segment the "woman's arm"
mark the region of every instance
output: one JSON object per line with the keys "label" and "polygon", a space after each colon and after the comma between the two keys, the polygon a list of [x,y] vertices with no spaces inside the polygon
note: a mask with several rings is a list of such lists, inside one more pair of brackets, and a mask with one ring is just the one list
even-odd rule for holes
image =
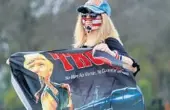
{"label": "woman's arm", "polygon": [[134,61],[130,58],[126,56],[122,55],[119,55],[117,51],[113,51],[109,49],[107,44],[103,43],[97,45],[93,48],[93,52],[94,54],[95,50],[98,50],[103,51],[108,53],[117,59],[121,60],[123,62],[123,66],[124,68],[129,70],[136,74],[136,71],[137,73],[139,69],[137,68],[139,67],[134,66]]}
{"label": "woman's arm", "polygon": [[134,67],[132,66],[134,62],[133,62],[131,58],[127,57],[128,56],[119,55],[118,52],[114,51],[110,51],[109,54],[110,54],[117,59],[121,60],[123,63],[123,67],[133,72],[134,74],[137,70],[137,67]]}
{"label": "woman's arm", "polygon": [[[128,53],[127,53],[122,44],[120,41],[120,39],[110,37],[106,39],[105,42],[108,46],[110,50],[114,51],[115,52],[116,52],[116,57],[120,57],[116,59],[119,59],[120,60],[124,63],[123,66],[128,69],[132,71],[133,73],[134,71],[134,77],[140,69],[140,67],[133,58],[129,57]],[[113,50],[117,50],[117,53],[116,51]]]}

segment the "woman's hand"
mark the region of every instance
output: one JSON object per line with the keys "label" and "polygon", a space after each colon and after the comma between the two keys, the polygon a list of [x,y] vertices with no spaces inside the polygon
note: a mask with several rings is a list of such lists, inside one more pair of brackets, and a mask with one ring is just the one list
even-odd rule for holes
{"label": "woman's hand", "polygon": [[70,88],[69,84],[63,83],[61,85],[62,88],[66,88],[70,93]]}
{"label": "woman's hand", "polygon": [[110,54],[114,56],[114,52],[113,52],[109,49],[108,45],[104,43],[99,43],[101,44],[96,45],[93,49],[92,53],[94,54],[96,50],[104,51],[105,52]]}
{"label": "woman's hand", "polygon": [[65,83],[62,83],[61,86],[62,88],[66,88],[68,91],[69,95],[71,95],[71,92],[70,85]]}

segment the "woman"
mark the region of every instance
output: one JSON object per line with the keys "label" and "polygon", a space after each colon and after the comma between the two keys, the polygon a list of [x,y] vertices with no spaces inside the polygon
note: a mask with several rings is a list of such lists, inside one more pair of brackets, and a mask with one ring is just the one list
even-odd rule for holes
{"label": "woman", "polygon": [[[24,63],[24,67],[29,70],[37,74],[39,78],[41,86],[40,90],[39,90],[35,93],[36,103],[38,102],[40,96],[41,96],[41,100],[42,108],[44,110],[61,110],[66,109],[73,110],[73,107],[71,98],[70,87],[69,85],[64,83],[62,84],[60,84],[53,82],[50,81],[50,78],[52,74],[53,70],[53,66],[52,62],[47,59],[44,55],[36,53],[37,54],[29,54],[24,56],[25,59]],[[41,91],[43,91],[42,94],[41,93],[40,95]]]}
{"label": "woman", "polygon": [[79,13],[78,18],[75,29],[75,33],[74,34],[75,40],[74,45],[73,43],[74,48],[81,48],[94,47],[93,49],[93,53],[97,50],[103,51],[108,53],[112,55],[114,57],[122,61],[123,63],[123,67],[130,70],[136,75],[136,74],[140,69],[138,64],[131,58],[130,58],[128,54],[125,50],[121,41],[119,37],[119,35],[115,27],[114,26],[110,17],[111,13],[111,9],[109,5],[106,0],[88,0],[84,5],[79,7],[77,10]]}

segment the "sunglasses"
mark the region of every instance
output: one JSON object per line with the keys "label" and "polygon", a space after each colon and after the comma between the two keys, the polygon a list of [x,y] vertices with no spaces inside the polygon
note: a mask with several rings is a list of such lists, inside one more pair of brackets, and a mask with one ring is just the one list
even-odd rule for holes
{"label": "sunglasses", "polygon": [[92,13],[82,13],[81,16],[82,18],[86,18],[89,14],[90,18],[95,18],[100,15],[102,14]]}

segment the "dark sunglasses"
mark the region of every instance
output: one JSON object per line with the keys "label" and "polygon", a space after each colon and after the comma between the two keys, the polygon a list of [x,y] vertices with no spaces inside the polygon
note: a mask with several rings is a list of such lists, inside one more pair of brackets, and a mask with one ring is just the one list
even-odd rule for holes
{"label": "dark sunglasses", "polygon": [[81,17],[84,18],[85,18],[89,15],[91,18],[95,18],[99,15],[101,14],[93,13],[81,13]]}

